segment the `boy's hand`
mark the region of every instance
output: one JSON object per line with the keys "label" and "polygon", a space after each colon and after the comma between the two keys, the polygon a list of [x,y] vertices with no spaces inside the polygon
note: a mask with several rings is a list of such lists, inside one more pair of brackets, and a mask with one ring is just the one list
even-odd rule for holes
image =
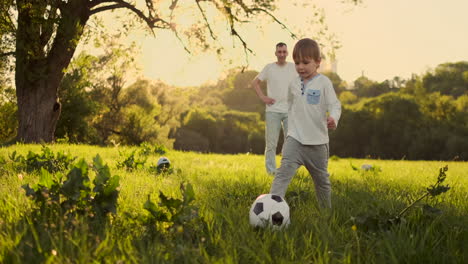
{"label": "boy's hand", "polygon": [[271,98],[267,96],[265,96],[261,98],[264,103],[268,105],[271,105],[275,103],[275,99]]}
{"label": "boy's hand", "polygon": [[335,127],[337,127],[334,119],[330,116],[328,117],[327,118],[327,125],[328,129],[332,129],[333,130],[337,128]]}

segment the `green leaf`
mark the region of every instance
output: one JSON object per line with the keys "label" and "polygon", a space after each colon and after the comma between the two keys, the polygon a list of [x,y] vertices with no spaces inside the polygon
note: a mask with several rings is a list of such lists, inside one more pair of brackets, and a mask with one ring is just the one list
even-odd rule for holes
{"label": "green leaf", "polygon": [[118,192],[119,182],[120,179],[119,176],[114,176],[108,180],[107,184],[106,184],[104,189],[103,192],[106,195],[108,195],[114,192]]}
{"label": "green leaf", "polygon": [[97,174],[93,182],[95,186],[94,190],[92,191],[99,192],[103,191],[104,187],[104,186],[111,176],[110,170],[108,166],[103,164],[102,160],[98,154],[93,160],[94,162],[93,167]]}
{"label": "green leaf", "polygon": [[148,194],[148,198],[144,205],[144,209],[145,209],[150,212],[150,213],[154,215],[158,210],[157,206],[150,200],[150,196]]}
{"label": "green leaf", "polygon": [[169,220],[169,218],[167,214],[163,212],[161,212],[157,206],[150,200],[150,195],[148,195],[148,198],[144,205],[144,209],[150,212],[150,213],[153,217],[155,220],[160,221],[168,222]]}
{"label": "green leaf", "polygon": [[[10,160],[11,160],[15,162],[17,162],[17,153],[18,152],[14,151],[9,155]],[[20,154],[20,156],[18,158],[22,156]]]}
{"label": "green leaf", "polygon": [[81,191],[89,191],[88,167],[84,159],[81,159],[75,166],[67,175],[67,179],[64,183],[62,189],[62,193],[67,197],[74,200],[78,200],[81,195]]}
{"label": "green leaf", "polygon": [[188,184],[181,184],[181,187],[180,187],[182,191],[184,199],[184,204],[187,205],[191,203],[195,198],[195,193],[193,187],[190,183],[186,183]]}
{"label": "green leaf", "polygon": [[115,176],[111,177],[110,169],[109,169],[108,165],[104,165],[102,160],[100,156],[97,154],[93,160],[93,167],[96,172],[96,176],[93,182],[95,186],[93,190],[96,194],[93,202],[97,210],[103,213],[111,212],[115,214],[117,210],[117,202],[119,193],[118,189],[119,185],[119,177]]}
{"label": "green leaf", "polygon": [[106,213],[110,212],[116,214],[117,210],[118,191],[116,191],[108,195],[99,194],[95,197],[94,202],[96,206],[96,210],[100,211],[105,214]]}
{"label": "green leaf", "polygon": [[175,213],[179,207],[183,204],[183,201],[178,199],[170,198],[169,198],[166,196],[160,191],[160,196],[159,194],[160,202],[159,204],[167,208],[171,213]]}
{"label": "green leaf", "polygon": [[41,168],[40,177],[38,184],[42,186],[48,188],[46,189],[50,189],[53,184],[52,176],[48,171],[43,168]]}
{"label": "green leaf", "polygon": [[428,193],[433,197],[437,196],[448,191],[451,188],[447,185],[443,185],[439,186],[432,186],[428,188],[427,189]]}
{"label": "green leaf", "polygon": [[98,190],[101,191],[97,193],[94,200],[99,210],[103,211],[104,213],[111,212],[115,214],[117,210],[117,203],[119,192],[117,188],[118,188],[119,184],[119,178],[118,176],[114,176],[104,185]]}
{"label": "green leaf", "polygon": [[99,154],[97,154],[93,159],[93,166],[96,171],[99,171],[103,169],[104,168],[103,161]]}

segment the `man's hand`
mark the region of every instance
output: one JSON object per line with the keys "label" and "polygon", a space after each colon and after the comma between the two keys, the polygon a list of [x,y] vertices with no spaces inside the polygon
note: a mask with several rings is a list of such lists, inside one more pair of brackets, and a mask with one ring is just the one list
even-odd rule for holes
{"label": "man's hand", "polygon": [[263,94],[263,93],[260,87],[260,83],[261,81],[257,78],[255,78],[252,82],[252,86],[255,90],[256,93],[261,100],[267,105],[271,105],[275,103],[275,101],[274,99],[267,96]]}
{"label": "man's hand", "polygon": [[335,130],[337,126],[336,127],[336,123],[334,119],[330,116],[328,117],[327,118],[327,125],[328,129],[330,129]]}
{"label": "man's hand", "polygon": [[275,103],[275,99],[271,98],[267,96],[263,96],[262,98],[261,96],[261,99],[265,104],[270,105],[274,104]]}

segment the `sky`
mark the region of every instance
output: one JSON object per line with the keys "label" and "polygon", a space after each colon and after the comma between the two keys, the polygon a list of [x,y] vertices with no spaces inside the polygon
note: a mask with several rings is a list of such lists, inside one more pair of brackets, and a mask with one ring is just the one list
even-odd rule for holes
{"label": "sky", "polygon": [[[379,82],[397,76],[408,79],[413,74],[422,74],[442,63],[464,61],[468,61],[468,0],[364,0],[357,6],[338,0],[325,0],[305,1],[316,5],[293,5],[300,0],[280,0],[277,5],[276,16],[301,37],[309,37],[315,39],[319,30],[324,28],[312,14],[318,9],[325,14],[325,23],[328,27],[327,34],[339,42],[341,47],[335,51],[337,63],[337,73],[349,84],[362,75]],[[233,40],[227,36],[219,36],[227,49],[222,61],[213,53],[188,54],[182,45],[170,31],[156,31],[156,37],[136,31],[129,35],[127,41],[135,41],[142,51],[136,58],[141,70],[141,74],[146,78],[163,81],[168,84],[179,86],[196,86],[213,82],[221,78],[228,69],[247,64],[243,49],[240,43],[233,45]],[[243,29],[244,36],[249,46],[256,54],[248,55],[248,69],[259,71],[268,63],[275,61],[274,51],[276,42],[284,42],[288,45],[291,55],[287,58],[292,61],[292,50],[296,40],[292,39],[287,31],[269,19],[263,18],[255,24],[249,25]],[[326,41],[322,41],[325,52],[329,46]],[[188,18],[191,13],[185,13]],[[218,22],[219,27],[224,24]]]}

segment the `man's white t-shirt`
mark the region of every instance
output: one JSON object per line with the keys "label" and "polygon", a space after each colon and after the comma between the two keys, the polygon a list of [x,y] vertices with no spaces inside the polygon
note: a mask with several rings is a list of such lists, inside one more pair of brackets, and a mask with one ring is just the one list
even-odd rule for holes
{"label": "man's white t-shirt", "polygon": [[331,81],[325,75],[319,74],[304,84],[299,77],[295,78],[289,85],[288,94],[289,109],[288,116],[288,136],[292,137],[304,145],[318,145],[325,144],[329,142],[327,123],[327,111],[335,121],[337,126],[341,113],[341,104],[336,95]]}
{"label": "man's white t-shirt", "polygon": [[266,111],[271,112],[288,113],[288,108],[287,97],[289,84],[297,75],[294,63],[288,62],[284,65],[280,66],[275,62],[266,65],[263,69],[257,76],[259,80],[267,82],[267,96],[271,98],[275,99],[275,103],[271,105],[266,105]]}

